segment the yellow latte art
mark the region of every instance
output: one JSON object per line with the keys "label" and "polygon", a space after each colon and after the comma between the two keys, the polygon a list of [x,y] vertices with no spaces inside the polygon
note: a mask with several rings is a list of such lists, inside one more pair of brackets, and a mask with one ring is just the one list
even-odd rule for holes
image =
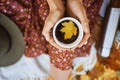
{"label": "yellow latte art", "polygon": [[61,32],[65,33],[64,36],[64,40],[69,39],[71,39],[73,35],[76,36],[77,34],[77,29],[75,25],[72,21],[68,21],[70,22],[65,22],[61,23],[63,27],[63,28],[60,29]]}

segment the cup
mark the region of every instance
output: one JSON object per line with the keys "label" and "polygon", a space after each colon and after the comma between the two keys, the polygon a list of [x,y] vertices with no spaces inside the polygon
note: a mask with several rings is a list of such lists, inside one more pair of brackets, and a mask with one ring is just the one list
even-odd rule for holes
{"label": "cup", "polygon": [[72,48],[78,45],[81,41],[83,37],[83,30],[82,26],[78,20],[74,18],[70,17],[66,17],[61,19],[54,25],[53,30],[53,38],[57,44],[61,47],[66,48]]}

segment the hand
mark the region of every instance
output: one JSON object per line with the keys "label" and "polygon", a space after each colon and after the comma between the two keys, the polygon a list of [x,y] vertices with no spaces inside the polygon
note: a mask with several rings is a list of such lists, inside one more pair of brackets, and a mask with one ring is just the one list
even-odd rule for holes
{"label": "hand", "polygon": [[42,33],[47,41],[52,45],[57,48],[59,49],[63,49],[57,45],[54,41],[52,36],[51,35],[51,30],[56,22],[61,18],[64,16],[64,10],[65,10],[62,0],[47,0],[50,10],[50,12],[45,21],[45,23]]}
{"label": "hand", "polygon": [[67,9],[67,15],[78,19],[81,23],[83,28],[84,34],[84,36],[82,40],[78,46],[74,47],[74,48],[83,46],[87,41],[90,36],[89,22],[86,15],[86,12],[83,6],[82,1],[83,0],[67,0],[67,4],[66,9],[67,7],[66,11]]}

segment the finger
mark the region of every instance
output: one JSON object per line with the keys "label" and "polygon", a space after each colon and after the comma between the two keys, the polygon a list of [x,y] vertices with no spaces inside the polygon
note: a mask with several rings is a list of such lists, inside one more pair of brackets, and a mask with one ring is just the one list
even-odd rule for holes
{"label": "finger", "polygon": [[58,49],[63,50],[68,50],[65,48],[63,48],[56,44],[56,43],[53,39],[52,37],[49,42],[51,45]]}
{"label": "finger", "polygon": [[50,44],[58,49],[62,49],[62,47],[58,46],[53,40],[52,38],[49,42],[50,42]]}
{"label": "finger", "polygon": [[86,33],[83,38],[81,42],[80,43],[79,45],[78,43],[78,47],[82,47],[85,43],[86,44],[87,41],[90,36],[90,34],[88,33]]}
{"label": "finger", "polygon": [[61,11],[53,11],[52,13],[51,11],[46,19],[44,27],[42,33],[45,37],[48,42],[50,38],[49,36],[51,35],[49,35],[51,30],[54,25],[62,16],[63,15],[59,12]]}
{"label": "finger", "polygon": [[71,49],[69,48],[64,48],[60,46],[56,43],[52,37],[51,37],[49,41],[50,44],[58,49],[65,51],[67,50],[68,51]]}
{"label": "finger", "polygon": [[86,33],[90,33],[89,23],[84,21],[84,22],[81,23],[83,30],[85,33],[86,35]]}
{"label": "finger", "polygon": [[49,16],[48,16],[46,21],[48,22],[50,22],[48,21],[53,22],[52,24],[56,23],[56,21],[58,21],[62,16],[63,18],[65,8],[64,7],[63,2],[60,0],[47,0],[48,4],[50,8],[50,12]]}
{"label": "finger", "polygon": [[[50,10],[49,14],[46,19],[45,22],[44,27],[42,33],[45,37],[48,42],[50,38],[50,35],[49,35],[52,28],[57,21],[63,16],[64,12],[64,8],[63,4],[61,0],[47,0]],[[58,5],[59,4],[61,5]]]}

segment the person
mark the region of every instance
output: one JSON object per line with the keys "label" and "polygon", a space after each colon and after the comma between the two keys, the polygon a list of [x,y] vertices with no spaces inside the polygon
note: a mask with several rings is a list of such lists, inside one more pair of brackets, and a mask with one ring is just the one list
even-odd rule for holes
{"label": "person", "polygon": [[[60,0],[47,0],[48,2],[48,4],[50,8],[50,12],[45,21],[45,23],[42,33],[45,37],[46,40],[52,45],[60,50],[60,49],[63,50],[63,49],[56,44],[53,39],[51,35],[50,36],[50,32],[55,23],[61,18],[64,17],[65,9],[66,11],[67,9],[67,16],[70,16],[76,18],[80,21],[81,21],[82,27],[83,25],[84,32],[85,34],[83,39],[81,43],[77,46],[76,47],[80,47],[86,42],[87,42],[88,39],[90,35],[89,24],[88,18],[87,18],[85,9],[84,8],[82,4],[82,0],[67,0],[66,5],[66,9],[65,8],[65,7],[62,1]],[[53,80],[67,80],[70,72],[72,70],[70,69],[67,71],[62,71],[58,69],[51,64],[51,70],[50,74],[53,78]],[[75,49],[75,47],[73,48]]]}
{"label": "person", "polygon": [[[51,55],[51,60],[53,64],[51,64],[51,70],[50,75],[52,76],[53,80],[68,80],[68,76],[69,76],[72,69],[71,68],[70,64],[67,63],[71,63],[72,65],[72,59],[77,55],[77,56],[79,55],[80,56],[84,56],[88,55],[89,52],[84,53],[86,52],[85,51],[86,50],[90,51],[88,50],[90,49],[85,49],[84,48],[84,51],[80,51],[78,50],[80,50],[84,47],[85,48],[86,44],[87,44],[86,42],[88,41],[89,46],[86,47],[86,48],[90,48],[90,46],[92,43],[90,35],[89,21],[91,19],[95,20],[94,19],[96,18],[92,18],[92,17],[96,17],[94,16],[95,15],[98,14],[99,11],[98,11],[93,12],[95,14],[93,15],[92,14],[92,13],[91,11],[91,16],[90,18],[87,16],[86,11],[87,9],[92,8],[93,10],[97,10],[96,9],[100,10],[98,9],[101,7],[97,7],[100,6],[102,2],[102,0],[93,1],[91,0],[87,1],[89,0],[84,1],[86,0],[67,0],[65,6],[63,4],[61,0],[50,0],[50,1],[48,0],[48,4],[50,8],[50,12],[47,18],[46,18],[44,27],[42,33],[47,41],[51,44],[50,46],[52,47],[53,46],[57,48],[54,52],[50,51],[49,52]],[[84,37],[80,43],[80,44],[75,47],[74,48],[67,52],[66,52],[65,56],[71,54],[72,54],[72,55],[71,59],[66,61],[67,62],[63,62],[65,58],[64,58],[60,60],[59,59],[61,58],[59,57],[58,57],[57,53],[60,54],[64,53],[64,49],[63,49],[56,44],[53,39],[51,35],[50,34],[51,30],[54,25],[60,18],[64,17],[64,13],[65,14],[68,16],[74,17],[74,18],[78,19],[81,23],[83,27],[84,33]],[[92,26],[92,29],[94,25],[92,24],[95,22],[90,21],[92,25],[90,25],[91,28]],[[92,5],[93,3],[93,7],[94,6],[96,5],[95,9],[93,9],[94,8],[92,7],[88,7]],[[73,52],[71,50],[79,51],[80,52],[75,53]],[[48,50],[53,50],[56,48],[51,48]],[[63,50],[63,52],[59,52],[59,50]],[[62,66],[60,65],[64,65],[67,64],[67,66]],[[88,5],[83,4],[86,2]],[[56,67],[53,65],[54,63],[56,66]],[[98,5],[98,6],[95,4],[97,3]],[[63,63],[63,64],[59,64],[61,63]],[[60,70],[61,68],[63,70]],[[77,54],[76,55],[75,55],[73,54]],[[66,10],[66,14],[65,12]],[[89,19],[88,21],[88,17]],[[88,39],[89,37],[89,41]],[[55,53],[56,51],[56,55]],[[60,63],[58,62],[60,61]],[[59,67],[60,69],[58,69]]]}
{"label": "person", "polygon": [[[42,32],[45,37],[45,38],[49,43],[55,47],[56,47],[59,49],[61,48],[54,42],[53,37],[52,39],[49,33],[50,33],[50,30],[58,20],[64,16],[65,7],[64,6],[62,2],[62,1],[57,0],[53,0],[49,1],[49,0],[48,1],[48,4],[50,8],[50,12],[47,18],[46,18],[44,27]],[[84,37],[81,43],[77,46],[75,47],[80,47],[86,42],[90,35],[89,24],[89,22],[86,15],[86,12],[82,4],[82,0],[72,0],[74,1],[67,0],[67,9],[65,10],[68,10],[67,13],[68,11],[68,15],[73,17],[78,18],[79,22],[80,20],[83,27],[84,26],[83,28],[85,33]],[[70,11],[71,9],[71,13]]]}
{"label": "person", "polygon": [[[98,15],[102,0],[34,0],[20,0],[16,1],[12,0],[6,1],[8,0],[3,0],[1,1],[0,2],[0,11],[10,17],[19,27],[23,34],[24,39],[26,42],[25,55],[28,57],[35,57],[43,53],[45,53],[49,54],[51,63],[50,76],[51,76],[53,80],[67,80],[70,73],[72,69],[72,61],[75,57],[84,56],[88,56],[92,42],[92,37],[94,25],[96,16]],[[61,18],[66,16],[70,16],[75,18],[79,20],[81,23],[83,27],[84,33],[84,37],[80,44],[75,47],[71,49],[64,49],[58,46],[54,41],[51,35],[51,30],[53,27],[53,25]]]}

